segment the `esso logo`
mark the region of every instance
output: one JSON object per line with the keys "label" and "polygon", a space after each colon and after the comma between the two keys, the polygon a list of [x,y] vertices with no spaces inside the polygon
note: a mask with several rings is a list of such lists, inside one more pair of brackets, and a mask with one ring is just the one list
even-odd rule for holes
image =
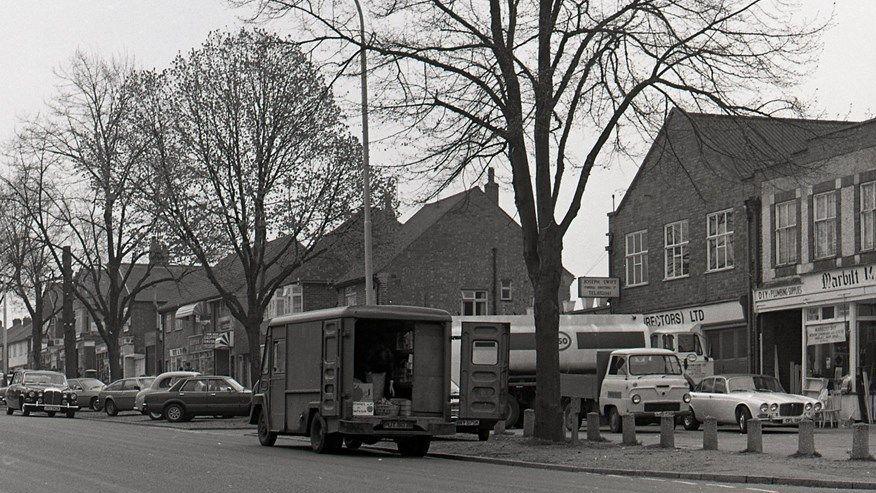
{"label": "esso logo", "polygon": [[572,340],[570,336],[560,330],[558,340],[559,338],[559,352],[569,348],[571,346]]}

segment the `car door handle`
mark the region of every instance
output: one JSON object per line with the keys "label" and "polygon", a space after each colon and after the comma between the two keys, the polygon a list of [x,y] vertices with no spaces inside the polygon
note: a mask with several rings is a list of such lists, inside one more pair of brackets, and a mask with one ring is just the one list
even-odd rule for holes
{"label": "car door handle", "polygon": [[215,393],[210,393],[210,396],[214,396],[214,398],[217,394],[214,392]]}
{"label": "car door handle", "polygon": [[179,395],[182,396],[186,395],[185,392],[180,392]]}

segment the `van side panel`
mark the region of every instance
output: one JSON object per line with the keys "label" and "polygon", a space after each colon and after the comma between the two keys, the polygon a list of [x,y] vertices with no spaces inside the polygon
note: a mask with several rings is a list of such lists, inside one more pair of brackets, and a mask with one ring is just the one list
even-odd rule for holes
{"label": "van side panel", "polygon": [[291,324],[287,326],[287,357],[289,370],[287,374],[285,394],[286,408],[286,429],[292,433],[307,433],[307,415],[311,404],[320,400],[322,338],[322,322],[312,321],[298,324]]}
{"label": "van side panel", "polygon": [[413,374],[414,382],[412,396],[412,412],[419,415],[428,414],[439,416],[443,415],[447,391],[449,384],[445,381],[446,365],[446,346],[451,342],[445,338],[445,328],[442,324],[434,323],[416,323],[414,333],[414,343]]}

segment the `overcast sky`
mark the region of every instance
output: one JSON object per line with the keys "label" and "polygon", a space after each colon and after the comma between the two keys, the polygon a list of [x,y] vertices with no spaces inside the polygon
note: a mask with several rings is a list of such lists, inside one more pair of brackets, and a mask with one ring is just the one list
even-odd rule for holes
{"label": "overcast sky", "polygon": [[[217,29],[237,29],[247,12],[230,8],[226,2],[218,0],[91,1],[35,2],[28,0],[0,0],[0,140],[11,138],[17,121],[42,110],[44,101],[54,93],[53,70],[65,62],[77,48],[108,55],[121,54],[132,56],[140,67],[164,67],[180,51],[185,51],[202,42],[209,31]],[[835,23],[824,37],[824,48],[819,65],[810,79],[797,91],[809,99],[817,116],[846,119],[871,118],[876,105],[876,2],[871,1],[845,0],[835,4]],[[612,207],[612,193],[619,198],[633,177],[639,161],[613,163],[608,169],[594,172],[584,199],[585,206],[565,242],[564,263],[576,276],[608,274],[605,252],[607,223],[606,214]],[[804,14],[810,16],[826,12],[832,3],[825,0],[809,0]],[[503,185],[501,205],[514,216],[513,198],[509,187]],[[374,148],[375,162],[392,160],[392,153],[378,144]],[[417,190],[402,190],[402,200],[407,201]],[[347,89],[340,96],[354,98],[355,91]],[[281,31],[288,27],[280,22],[272,27]],[[353,114],[352,127],[358,128],[358,116]],[[413,208],[408,206],[402,210],[405,219]]]}

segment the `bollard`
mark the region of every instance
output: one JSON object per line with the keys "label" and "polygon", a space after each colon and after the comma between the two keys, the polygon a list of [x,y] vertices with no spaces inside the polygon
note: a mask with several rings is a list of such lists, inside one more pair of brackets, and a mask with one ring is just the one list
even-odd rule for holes
{"label": "bollard", "polygon": [[799,424],[798,431],[798,447],[797,456],[816,456],[814,436],[814,422],[811,420],[804,420]]}
{"label": "bollard", "polygon": [[754,419],[749,419],[747,423],[747,445],[746,452],[755,453],[762,453],[763,450],[762,445],[762,424],[760,420]]}
{"label": "bollard", "polygon": [[[573,426],[571,432],[571,441],[572,445],[579,445],[579,426]],[[577,412],[572,414],[573,423],[578,423],[579,414]]]}
{"label": "bollard", "polygon": [[534,419],[535,417],[533,409],[525,409],[524,412],[524,418],[523,437],[529,437],[533,436],[534,432]]}
{"label": "bollard", "polygon": [[703,423],[703,450],[718,450],[718,434],[717,419],[712,417],[706,417]]}
{"label": "bollard", "polygon": [[869,448],[869,425],[864,423],[859,423],[854,425],[853,426],[853,432],[851,458],[853,460],[871,460],[874,458],[870,455]]}
{"label": "bollard", "polygon": [[660,448],[674,448],[674,439],[675,417],[671,415],[666,416],[661,416],[660,421]]}
{"label": "bollard", "polygon": [[600,419],[599,414],[595,412],[591,412],[587,414],[587,440],[596,442],[601,441],[600,428],[599,430]]}
{"label": "bollard", "polygon": [[500,420],[496,422],[496,423],[493,430],[493,434],[496,436],[500,436],[505,434],[506,428],[506,423],[504,420]]}
{"label": "bollard", "polygon": [[637,445],[638,443],[636,437],[635,419],[634,415],[624,415],[622,418],[622,443],[625,445]]}

